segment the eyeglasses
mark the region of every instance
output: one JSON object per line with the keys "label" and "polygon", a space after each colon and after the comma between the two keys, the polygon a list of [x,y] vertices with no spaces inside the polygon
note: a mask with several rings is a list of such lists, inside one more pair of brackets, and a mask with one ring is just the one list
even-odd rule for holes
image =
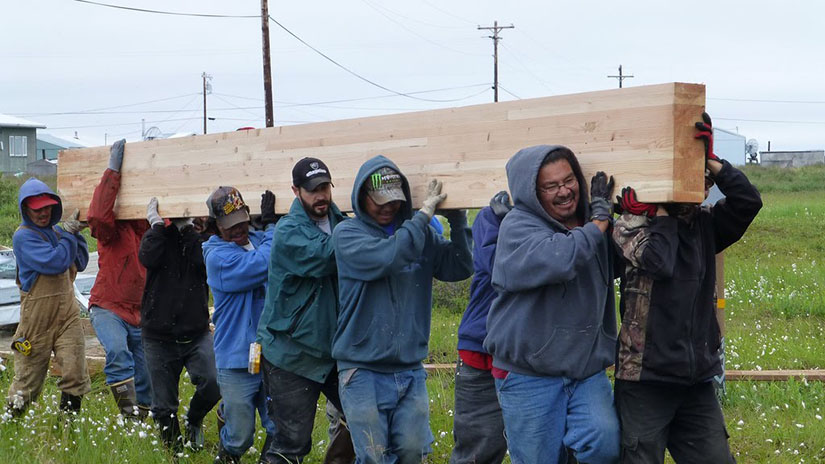
{"label": "eyeglasses", "polygon": [[560,184],[551,184],[544,186],[539,187],[538,190],[542,193],[549,196],[555,196],[559,191],[562,186],[563,186],[569,190],[572,190],[578,183],[576,177],[569,177]]}

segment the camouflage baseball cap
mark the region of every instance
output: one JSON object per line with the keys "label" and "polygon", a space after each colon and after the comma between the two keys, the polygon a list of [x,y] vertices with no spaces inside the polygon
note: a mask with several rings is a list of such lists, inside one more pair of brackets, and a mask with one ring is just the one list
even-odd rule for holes
{"label": "camouflage baseball cap", "polygon": [[374,203],[379,205],[383,205],[392,201],[407,201],[402,186],[402,176],[396,171],[387,167],[383,167],[370,175],[366,182],[367,186],[367,193]]}
{"label": "camouflage baseball cap", "polygon": [[240,193],[236,188],[228,186],[220,186],[210,195],[206,202],[208,207],[210,217],[215,218],[218,225],[223,229],[227,229],[239,223],[250,220],[249,209],[245,203]]}

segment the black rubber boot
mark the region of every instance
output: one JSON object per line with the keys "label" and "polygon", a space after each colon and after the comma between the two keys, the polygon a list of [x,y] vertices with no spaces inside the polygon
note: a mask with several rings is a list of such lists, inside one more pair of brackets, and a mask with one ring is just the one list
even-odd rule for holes
{"label": "black rubber boot", "polygon": [[178,419],[175,417],[166,417],[162,418],[155,418],[155,421],[158,426],[161,440],[165,447],[176,452],[182,450],[182,442],[181,431]]}
{"label": "black rubber boot", "polygon": [[137,405],[134,378],[132,378],[119,382],[110,385],[110,388],[120,413],[127,419],[140,420],[140,412]]}
{"label": "black rubber boot", "polygon": [[82,396],[77,396],[61,392],[60,410],[65,413],[70,413],[78,414],[81,409]]}
{"label": "black rubber boot", "polygon": [[219,443],[218,455],[216,457],[214,461],[215,464],[235,464],[241,462],[241,457],[233,455],[229,453],[223,448],[222,444]]}
{"label": "black rubber boot", "polygon": [[259,464],[267,464],[268,462],[266,459],[266,453],[274,440],[274,435],[267,435],[264,443],[262,447],[259,459]]}

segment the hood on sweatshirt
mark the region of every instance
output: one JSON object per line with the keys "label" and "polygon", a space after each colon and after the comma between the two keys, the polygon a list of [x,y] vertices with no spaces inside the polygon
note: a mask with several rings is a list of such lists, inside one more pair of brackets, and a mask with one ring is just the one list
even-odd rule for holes
{"label": "hood on sweatshirt", "polygon": [[18,196],[18,208],[21,215],[23,224],[29,227],[38,227],[31,220],[24,210],[23,204],[27,198],[37,196],[43,194],[47,194],[56,200],[57,204],[53,206],[49,225],[47,226],[50,228],[58,223],[62,217],[62,202],[59,196],[54,193],[47,184],[34,177],[32,177],[25,182],[20,188]]}
{"label": "hood on sweatshirt", "polygon": [[402,187],[406,200],[401,206],[395,218],[395,224],[399,224],[404,221],[412,218],[412,211],[410,187],[407,179],[394,162],[382,155],[378,155],[364,162],[358,171],[351,194],[351,203],[356,216],[364,222],[378,228],[382,228],[367,212],[364,208],[361,201],[366,194],[365,184],[371,174],[380,169],[386,167],[390,168],[398,172],[402,180]]}
{"label": "hood on sweatshirt", "polygon": [[[538,197],[537,186],[537,177],[543,161],[550,154],[558,150],[565,150],[573,152],[563,145],[539,145],[521,149],[507,162],[506,167],[509,189],[512,196],[515,208],[527,211],[559,227],[563,227],[559,221],[549,215],[543,207]],[[570,165],[577,179],[579,186],[579,195],[576,213],[585,218],[589,217],[589,191],[582,171],[577,161]],[[560,160],[567,160],[563,156]]]}

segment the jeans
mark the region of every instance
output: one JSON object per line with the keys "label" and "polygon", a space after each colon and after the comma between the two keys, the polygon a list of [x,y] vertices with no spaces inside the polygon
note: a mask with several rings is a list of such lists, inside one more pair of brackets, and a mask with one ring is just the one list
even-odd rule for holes
{"label": "jeans", "polygon": [[611,385],[605,373],[601,372],[585,379],[575,380],[563,377],[536,377],[510,372],[505,379],[495,379],[496,387],[503,415],[509,451],[513,464],[550,463],[566,462],[566,448],[570,448],[578,461],[593,464],[618,463],[620,444],[619,423],[614,405]]}
{"label": "jeans", "polygon": [[222,397],[221,412],[225,424],[220,433],[220,441],[224,450],[235,456],[241,456],[253,445],[256,421],[254,416],[257,409],[263,427],[266,431],[267,435],[272,436],[275,432],[275,425],[267,414],[266,405],[266,395],[261,374],[251,374],[245,369],[218,369],[218,383]]}
{"label": "jeans", "polygon": [[467,464],[474,463],[501,464],[507,451],[502,414],[496,393],[495,380],[490,371],[477,369],[464,363],[459,359],[455,377],[455,410],[453,432],[455,443],[450,460],[450,464]]}
{"label": "jeans", "polygon": [[383,373],[361,368],[339,371],[339,389],[342,406],[348,421],[356,454],[356,463],[407,464],[420,464],[426,455],[432,453],[431,444],[434,440],[429,425],[429,404],[426,386],[426,372],[421,368],[393,373]]}
{"label": "jeans", "polygon": [[152,399],[151,384],[146,366],[143,346],[141,338],[141,329],[128,324],[113,312],[95,305],[91,307],[90,320],[98,338],[106,353],[104,372],[108,385],[134,378],[137,404],[142,405],[150,405]]}
{"label": "jeans", "polygon": [[736,463],[729,450],[727,433],[722,412],[716,396],[713,382],[709,381],[690,386],[658,384],[616,380],[615,385],[616,402],[622,426],[622,463],[637,464],[663,463],[666,447],[676,463],[690,463],[699,462],[711,464]]}
{"label": "jeans", "polygon": [[271,463],[287,463],[300,462],[310,452],[312,443],[312,434],[318,399],[322,392],[335,407],[341,408],[338,392],[338,383],[337,372],[333,371],[324,384],[318,383],[273,365],[262,356],[262,366],[267,392],[270,399],[269,408],[270,417],[275,423],[277,429],[273,443],[267,453],[267,460]]}
{"label": "jeans", "polygon": [[185,367],[196,390],[189,404],[188,422],[199,426],[205,416],[221,398],[217,380],[212,335],[208,332],[188,342],[163,341],[144,338],[143,342],[149,374],[152,386],[152,413],[156,420],[168,418],[177,415],[179,403],[179,382],[182,369]]}

